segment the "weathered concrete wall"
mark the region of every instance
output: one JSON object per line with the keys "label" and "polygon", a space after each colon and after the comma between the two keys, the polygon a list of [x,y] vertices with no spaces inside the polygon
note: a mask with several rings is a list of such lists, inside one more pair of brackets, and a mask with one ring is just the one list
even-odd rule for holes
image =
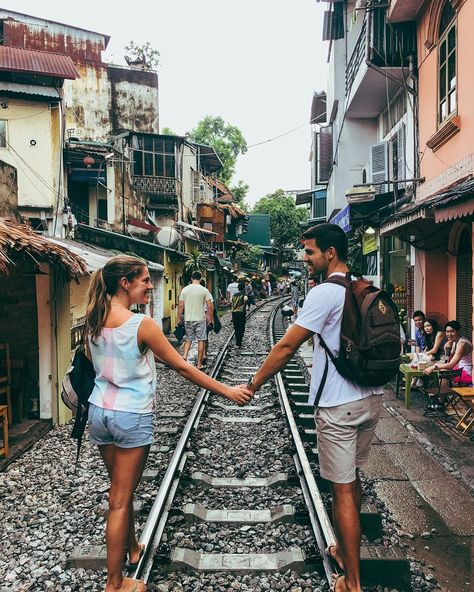
{"label": "weathered concrete wall", "polygon": [[17,169],[14,167],[0,160],[0,217],[19,219],[18,212],[18,197],[17,174]]}
{"label": "weathered concrete wall", "polygon": [[19,207],[28,206],[50,208],[56,203],[60,168],[59,107],[42,103],[38,103],[8,98],[8,109],[2,111],[2,119],[7,120],[7,146],[0,149],[0,159],[11,166],[17,168],[18,203]]}
{"label": "weathered concrete wall", "polygon": [[159,134],[158,102],[159,98],[158,89],[158,77],[156,72],[135,68],[109,65],[107,70],[111,91],[111,106],[110,119],[113,132],[120,133],[124,131],[133,130],[139,132]]}

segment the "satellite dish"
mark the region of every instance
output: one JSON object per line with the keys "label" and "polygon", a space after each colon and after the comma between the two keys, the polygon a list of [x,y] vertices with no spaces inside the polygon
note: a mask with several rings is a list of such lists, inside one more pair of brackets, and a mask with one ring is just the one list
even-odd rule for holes
{"label": "satellite dish", "polygon": [[164,226],[156,235],[156,242],[162,246],[174,248],[179,241],[180,237],[179,233],[172,227],[168,226]]}

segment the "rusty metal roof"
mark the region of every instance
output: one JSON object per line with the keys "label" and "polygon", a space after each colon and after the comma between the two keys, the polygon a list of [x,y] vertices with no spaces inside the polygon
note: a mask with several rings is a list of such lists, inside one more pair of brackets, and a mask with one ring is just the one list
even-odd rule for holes
{"label": "rusty metal roof", "polygon": [[15,72],[21,72],[74,80],[80,77],[70,56],[42,51],[36,51],[6,46],[0,46],[0,71]]}

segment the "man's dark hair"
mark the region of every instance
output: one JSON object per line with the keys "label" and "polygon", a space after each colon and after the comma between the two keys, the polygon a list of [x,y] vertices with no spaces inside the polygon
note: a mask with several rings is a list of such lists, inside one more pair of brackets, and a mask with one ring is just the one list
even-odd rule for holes
{"label": "man's dark hair", "polygon": [[316,244],[321,251],[325,252],[331,247],[335,248],[339,261],[345,261],[348,253],[348,239],[346,234],[342,228],[335,224],[328,223],[324,223],[319,225],[311,227],[303,233],[303,239],[315,239]]}
{"label": "man's dark hair", "polygon": [[192,280],[201,280],[202,276],[201,272],[200,272],[196,270],[194,271],[193,271],[191,276]]}
{"label": "man's dark hair", "polygon": [[314,275],[309,275],[308,277],[308,281],[312,280],[313,281],[316,283],[317,283],[317,277]]}
{"label": "man's dark hair", "polygon": [[413,313],[413,320],[416,317],[422,317],[424,321],[426,317],[424,312],[420,310],[418,310]]}
{"label": "man's dark hair", "polygon": [[455,320],[450,320],[452,321],[448,321],[445,325],[445,331],[449,326],[457,332],[460,332],[461,330],[461,324],[459,321]]}

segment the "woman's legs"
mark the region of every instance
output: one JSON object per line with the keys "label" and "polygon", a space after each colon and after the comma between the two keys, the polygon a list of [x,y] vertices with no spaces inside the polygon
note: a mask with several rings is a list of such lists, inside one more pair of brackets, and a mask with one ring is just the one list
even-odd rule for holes
{"label": "woman's legs", "polygon": [[133,562],[139,550],[136,538],[133,509],[133,494],[141,478],[148,454],[150,446],[131,448],[119,448],[112,445],[98,446],[112,482],[109,493],[109,509],[106,532],[107,554],[107,577],[106,592],[117,590],[129,590],[131,579],[122,577],[123,562],[127,546]]}

